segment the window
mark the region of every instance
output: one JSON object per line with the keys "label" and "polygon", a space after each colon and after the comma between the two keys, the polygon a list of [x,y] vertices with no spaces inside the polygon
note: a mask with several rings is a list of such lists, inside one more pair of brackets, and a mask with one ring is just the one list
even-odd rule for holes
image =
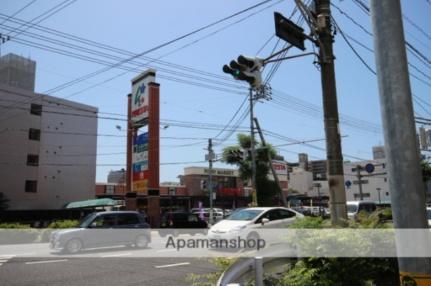
{"label": "window", "polygon": [[296,214],[290,211],[286,210],[280,210],[280,214],[282,219],[284,219],[291,218],[296,216]]}
{"label": "window", "polygon": [[[354,194],[354,199],[357,200],[355,199],[360,199],[360,195],[361,194],[358,193]],[[370,193],[363,193],[363,198],[369,198],[370,197]]]}
{"label": "window", "polygon": [[30,113],[34,115],[40,116],[42,112],[42,105],[36,104],[31,103],[33,104],[31,104]]}
{"label": "window", "polygon": [[171,195],[176,195],[176,188],[168,188],[168,194]]}
{"label": "window", "polygon": [[198,216],[195,214],[190,214],[188,217],[188,222],[198,222],[199,220]]}
{"label": "window", "polygon": [[117,224],[120,226],[129,225],[135,225],[140,223],[139,219],[138,218],[135,214],[122,214],[118,216],[118,220]]}
{"label": "window", "polygon": [[389,196],[389,192],[386,192],[386,196]]}
{"label": "window", "polygon": [[91,223],[91,227],[96,228],[107,228],[115,226],[116,220],[116,216],[111,214],[107,215],[100,215],[94,219],[95,220]]}
{"label": "window", "polygon": [[27,192],[36,193],[37,191],[37,180],[26,180],[25,183],[25,192]]}
{"label": "window", "polygon": [[41,134],[40,129],[38,129],[30,128],[29,131],[29,140],[41,141],[40,140],[40,138]]}
{"label": "window", "polygon": [[27,165],[30,166],[38,166],[39,164],[39,156],[37,155],[32,154],[28,154],[27,157]]}
{"label": "window", "polygon": [[105,194],[111,195],[114,194],[115,186],[113,185],[106,185],[105,188]]}

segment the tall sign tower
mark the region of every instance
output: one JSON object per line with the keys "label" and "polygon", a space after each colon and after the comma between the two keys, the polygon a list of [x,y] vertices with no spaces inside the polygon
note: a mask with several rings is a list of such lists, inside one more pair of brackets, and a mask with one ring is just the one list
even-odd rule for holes
{"label": "tall sign tower", "polygon": [[156,70],[149,69],[132,79],[132,93],[128,95],[128,129],[127,152],[127,184],[126,207],[131,210],[141,209],[141,202],[147,201],[146,207],[146,211],[152,226],[158,226],[160,219],[159,168],[159,144],[160,140],[159,134],[160,114],[159,93],[160,85],[155,82]]}

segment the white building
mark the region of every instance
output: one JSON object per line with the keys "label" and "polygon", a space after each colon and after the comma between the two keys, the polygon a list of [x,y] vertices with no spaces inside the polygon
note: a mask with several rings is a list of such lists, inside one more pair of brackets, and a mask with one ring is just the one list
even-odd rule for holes
{"label": "white building", "polygon": [[15,87],[22,86],[18,83],[12,86],[0,83],[0,159],[0,191],[10,200],[8,209],[53,209],[60,208],[68,202],[93,198],[95,185],[97,132],[97,108],[46,95],[34,93],[32,90]]}
{"label": "white building", "polygon": [[329,189],[327,181],[322,180],[316,181],[318,180],[313,180],[313,172],[304,170],[300,167],[293,167],[291,172],[289,174],[289,189],[297,191],[301,194],[312,197],[325,196],[329,196]]}
{"label": "white building", "polygon": [[[374,160],[354,162],[344,164],[344,177],[346,184],[346,199],[349,201],[360,200],[359,181],[357,167],[360,166],[362,167],[360,172],[362,184],[362,188],[363,200],[379,202],[390,202],[390,195],[389,186],[387,178],[386,159],[377,159],[379,160]],[[370,173],[363,169],[368,164],[372,164],[374,167],[374,171]]]}

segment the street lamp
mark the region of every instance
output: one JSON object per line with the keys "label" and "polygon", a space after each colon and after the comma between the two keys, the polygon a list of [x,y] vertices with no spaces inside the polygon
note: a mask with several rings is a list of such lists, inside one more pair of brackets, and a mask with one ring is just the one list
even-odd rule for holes
{"label": "street lamp", "polygon": [[381,198],[380,194],[381,188],[376,188],[376,189],[378,193],[379,204],[381,204]]}
{"label": "street lamp", "polygon": [[314,182],[313,187],[316,187],[317,189],[318,194],[319,206],[319,216],[322,216],[321,204],[321,200],[320,189],[322,185],[319,183],[315,183]]}

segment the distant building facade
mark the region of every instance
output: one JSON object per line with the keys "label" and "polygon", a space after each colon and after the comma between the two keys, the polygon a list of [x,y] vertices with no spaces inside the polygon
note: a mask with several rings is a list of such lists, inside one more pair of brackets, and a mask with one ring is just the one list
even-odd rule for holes
{"label": "distant building facade", "polygon": [[[0,73],[0,82],[9,84],[0,84],[0,138],[1,152],[0,175],[2,182],[1,190],[9,200],[9,209],[59,209],[69,202],[94,198],[94,190],[96,166],[97,124],[96,114],[98,110],[94,107],[34,92],[34,73],[31,72],[36,63],[28,60],[28,64],[22,64],[27,60],[21,57],[19,66],[9,65],[9,72],[3,64]],[[8,63],[17,61],[16,55],[7,55]],[[0,61],[5,61],[3,56]],[[19,70],[24,65],[24,70]],[[28,78],[31,73],[33,78]]]}
{"label": "distant building facade", "polygon": [[372,147],[373,159],[376,160],[385,159],[385,153],[384,146],[374,146]]}
{"label": "distant building facade", "polygon": [[120,169],[122,170],[112,170],[108,173],[107,180],[108,183],[121,184],[125,184],[126,180],[126,173],[125,169]]}
{"label": "distant building facade", "polygon": [[7,54],[7,55],[0,57],[0,84],[2,84],[22,89],[33,92],[35,87],[35,82],[36,62],[22,57],[14,54]]}

